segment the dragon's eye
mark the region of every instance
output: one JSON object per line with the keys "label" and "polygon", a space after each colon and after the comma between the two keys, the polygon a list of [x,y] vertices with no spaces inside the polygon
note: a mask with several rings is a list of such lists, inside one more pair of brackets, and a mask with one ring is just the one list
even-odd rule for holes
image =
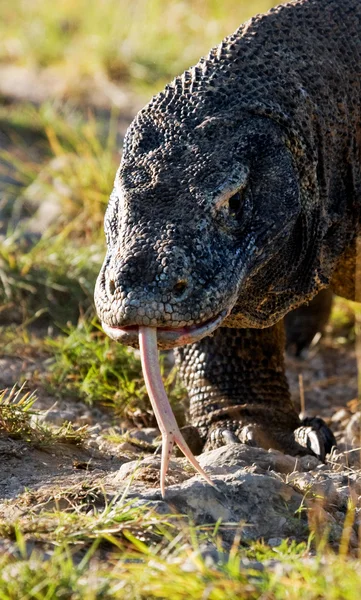
{"label": "dragon's eye", "polygon": [[238,191],[230,197],[228,201],[229,211],[230,215],[233,216],[237,216],[242,206],[242,202],[243,198],[241,191]]}

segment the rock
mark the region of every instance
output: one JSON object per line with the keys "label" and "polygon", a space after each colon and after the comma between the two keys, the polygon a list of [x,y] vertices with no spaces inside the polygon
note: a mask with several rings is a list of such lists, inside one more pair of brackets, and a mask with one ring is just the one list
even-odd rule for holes
{"label": "rock", "polygon": [[227,476],[214,478],[217,489],[211,487],[196,476],[180,484],[171,485],[168,489],[164,501],[161,500],[159,490],[148,490],[140,495],[137,490],[137,496],[145,502],[151,501],[166,504],[168,513],[190,514],[196,525],[216,523],[220,518],[225,525],[220,527],[223,538],[231,542],[237,530],[241,528],[243,540],[294,535],[295,531],[299,534],[305,534],[305,523],[294,517],[302,502],[302,496],[296,492],[290,487],[270,475],[261,475],[254,473],[245,473],[243,469],[239,470]]}
{"label": "rock", "polygon": [[[189,468],[185,460],[176,459],[171,461],[165,500],[161,498],[159,487],[160,458],[156,456],[147,458],[142,461],[133,461],[122,465],[116,476],[111,478],[118,491],[130,483],[129,497],[137,498],[141,504],[149,504],[163,514],[177,513],[190,515],[195,524],[215,523],[220,519],[227,525],[221,526],[223,538],[231,543],[236,531],[241,529],[242,539],[271,538],[294,535],[303,537],[307,531],[304,519],[295,516],[302,503],[302,495],[280,480],[279,476],[269,470],[276,465],[289,473],[294,468],[295,459],[271,452],[238,444],[233,444],[200,455],[199,461],[211,476],[218,488],[212,488],[197,475],[190,477]],[[260,460],[262,466],[255,467],[259,472],[251,471],[255,460]]]}
{"label": "rock", "polygon": [[324,507],[340,508],[344,507],[344,500],[337,490],[334,481],[321,473],[292,473],[288,478],[288,482],[291,483],[294,488],[304,494],[307,500],[316,500],[321,501]]}
{"label": "rock", "polygon": [[[116,445],[117,449],[121,451],[123,451],[130,452],[134,454],[136,451],[136,447],[132,444],[126,441]],[[107,445],[105,441],[104,443],[99,445],[99,449],[102,450]]]}
{"label": "rock", "polygon": [[331,419],[332,423],[342,423],[349,420],[351,413],[345,408],[341,408],[336,412],[332,415]]}
{"label": "rock", "polygon": [[[342,526],[337,525],[345,516],[350,495],[355,499],[361,491],[359,472],[347,475],[347,471],[332,471],[332,466],[323,465],[313,457],[294,458],[275,451],[269,451],[240,444],[233,444],[199,455],[198,460],[217,487],[212,487],[202,480],[199,475],[194,475],[185,459],[172,459],[167,477],[167,486],[165,498],[161,497],[159,486],[160,458],[157,454],[138,461],[133,460],[122,465],[117,473],[106,478],[106,485],[120,493],[128,487],[128,498],[132,498],[135,504],[146,505],[163,515],[179,514],[188,515],[195,524],[213,524],[221,520],[219,531],[227,551],[237,533],[243,541],[262,538],[273,547],[279,545],[281,539],[291,537],[296,540],[306,540],[309,526],[314,530],[321,531],[323,526],[328,528],[332,542],[337,541],[342,534]],[[208,558],[217,562],[217,557]]]}
{"label": "rock", "polygon": [[72,422],[74,419],[74,412],[70,410],[53,409],[55,410],[50,410],[46,411],[46,412],[42,418],[42,420],[53,424],[57,426],[62,426],[66,422]]}
{"label": "rock", "polygon": [[281,545],[283,541],[283,539],[279,537],[275,537],[277,538],[271,538],[267,540],[267,544],[271,547],[277,547]]}
{"label": "rock", "polygon": [[307,456],[298,457],[296,463],[296,468],[297,470],[302,472],[311,471],[315,469],[321,470],[325,467],[327,470],[327,466],[320,462],[318,458],[314,456],[309,455]]}
{"label": "rock", "polygon": [[[190,551],[188,556],[181,566],[182,570],[186,572],[197,572],[199,569],[199,559],[203,560],[207,568],[216,569],[226,565],[229,559],[229,554],[221,551],[211,544],[203,544],[196,550]],[[175,558],[172,562],[178,562],[179,558]]]}
{"label": "rock", "polygon": [[346,430],[346,437],[347,443],[351,445],[351,447],[360,447],[361,435],[361,411],[358,411],[352,416],[347,425]]}
{"label": "rock", "polygon": [[[200,465],[208,471],[211,475],[229,473],[242,467],[249,467],[254,466],[259,473],[265,471],[273,471],[286,474],[294,471],[297,465],[298,470],[308,470],[308,466],[314,467],[313,457],[306,457],[298,458],[286,455],[276,450],[271,450],[267,451],[261,448],[253,447],[242,444],[230,444],[208,452],[203,453],[199,458]],[[318,465],[319,460],[315,459]],[[303,458],[307,458],[304,462]]]}
{"label": "rock", "polygon": [[128,430],[127,434],[129,438],[152,444],[154,443],[156,438],[160,435],[158,428],[146,427],[139,429],[135,428]]}

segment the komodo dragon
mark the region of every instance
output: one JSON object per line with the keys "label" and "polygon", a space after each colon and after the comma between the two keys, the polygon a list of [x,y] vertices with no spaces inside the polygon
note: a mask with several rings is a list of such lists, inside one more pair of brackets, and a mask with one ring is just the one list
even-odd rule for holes
{"label": "komodo dragon", "polygon": [[95,290],[96,308],[106,334],[127,345],[141,346],[144,374],[163,437],[162,492],[169,455],[174,442],[196,464],[178,429],[160,383],[156,349],[182,346],[176,350],[180,374],[190,396],[190,418],[206,448],[236,441],[279,449],[290,454],[313,453],[323,459],[335,440],[320,418],[301,422],[292,404],[284,370],[284,336],[282,319],[288,312],[313,299],[326,286],[348,298],[355,298],[355,249],[360,219],[361,189],[361,0],[296,0],[250,20],[154,97],[136,116],[125,136],[124,151],[105,217],[107,253]]}

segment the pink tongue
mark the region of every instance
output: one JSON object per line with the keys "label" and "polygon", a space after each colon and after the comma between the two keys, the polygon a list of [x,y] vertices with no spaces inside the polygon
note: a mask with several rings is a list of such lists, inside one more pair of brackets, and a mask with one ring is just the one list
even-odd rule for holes
{"label": "pink tongue", "polygon": [[162,436],[162,453],[160,483],[163,498],[165,494],[165,479],[174,443],[178,446],[197,471],[210,485],[215,486],[203,469],[201,467],[189,448],[182,435],[178,427],[166,394],[161,376],[159,365],[157,342],[157,332],[156,328],[151,327],[139,326],[139,338],[140,354],[145,382],[148,393]]}

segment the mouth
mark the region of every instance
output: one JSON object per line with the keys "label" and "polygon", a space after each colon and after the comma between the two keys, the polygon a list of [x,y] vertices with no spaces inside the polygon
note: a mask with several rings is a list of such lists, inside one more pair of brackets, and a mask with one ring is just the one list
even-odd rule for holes
{"label": "mouth", "polygon": [[[174,328],[170,327],[156,327],[157,331],[157,337],[158,347],[164,349],[169,349],[193,343],[209,335],[218,328],[227,315],[227,311],[222,311],[220,314],[199,324],[191,325],[187,327]],[[139,326],[135,325],[120,327],[114,327],[102,322],[102,327],[105,333],[112,339],[125,345],[138,347],[139,341]]]}

